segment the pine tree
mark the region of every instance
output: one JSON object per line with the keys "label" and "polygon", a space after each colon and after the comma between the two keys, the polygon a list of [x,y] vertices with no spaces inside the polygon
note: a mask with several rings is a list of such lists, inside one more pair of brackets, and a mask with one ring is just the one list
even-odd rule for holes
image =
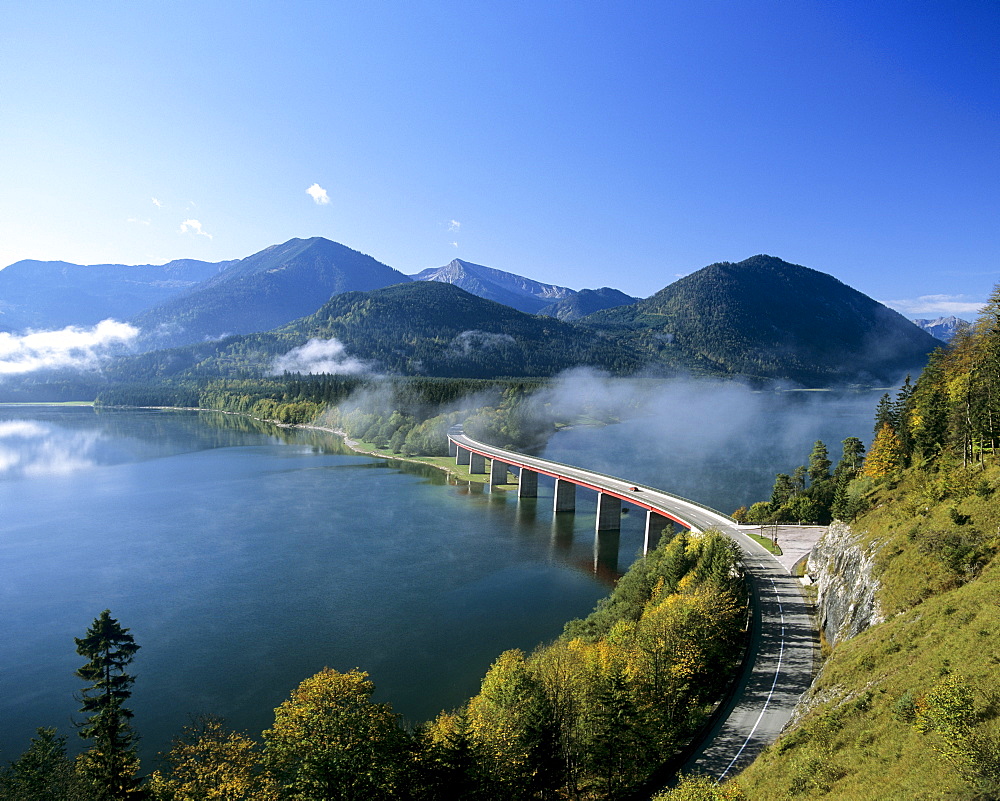
{"label": "pine tree", "polygon": [[904,456],[907,458],[913,453],[914,443],[910,422],[915,386],[911,381],[911,377],[907,375],[903,384],[898,392],[893,405],[893,426],[900,441]]}
{"label": "pine tree", "polygon": [[81,778],[74,768],[73,761],[66,755],[66,737],[56,735],[56,728],[38,728],[29,748],[6,768],[0,768],[0,800],[8,801],[85,801],[89,796]]}
{"label": "pine tree", "polygon": [[791,482],[793,489],[792,497],[800,495],[804,493],[806,489],[806,481],[808,473],[806,466],[800,465],[794,470],[791,478]]}
{"label": "pine tree", "polygon": [[938,349],[932,354],[917,383],[910,400],[909,425],[913,441],[914,453],[923,458],[933,458],[945,449],[948,441],[948,427],[949,413],[946,370],[949,355],[942,349]]}
{"label": "pine tree", "polygon": [[828,457],[828,451],[825,445],[821,440],[817,440],[809,457],[808,475],[811,486],[830,477],[830,468],[832,463]]}
{"label": "pine tree", "polygon": [[775,509],[787,502],[794,494],[794,489],[791,476],[783,473],[777,473],[769,504]]}
{"label": "pine tree", "polygon": [[139,796],[139,779],[136,775],[139,765],[136,749],[137,738],[130,725],[133,713],[123,705],[130,696],[135,678],[124,672],[139,649],[132,635],[104,610],[82,638],[75,638],[78,654],[90,660],[74,674],[90,684],[80,692],[81,711],[89,716],[80,726],[80,737],[92,741],[92,747],[80,757],[80,771],[94,784],[97,800],[102,801],[135,798]]}
{"label": "pine tree", "polygon": [[856,437],[848,437],[842,441],[843,450],[841,459],[834,473],[846,476],[846,480],[850,480],[857,476],[861,469],[864,460],[865,452],[865,447],[861,440]]}
{"label": "pine tree", "polygon": [[883,426],[887,424],[894,429],[896,428],[895,414],[896,410],[889,393],[885,393],[880,399],[876,409],[873,433],[877,435]]}

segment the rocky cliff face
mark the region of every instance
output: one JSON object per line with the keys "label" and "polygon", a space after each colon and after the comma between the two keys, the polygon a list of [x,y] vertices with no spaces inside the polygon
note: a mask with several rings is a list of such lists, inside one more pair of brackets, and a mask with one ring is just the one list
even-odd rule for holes
{"label": "rocky cliff face", "polygon": [[834,522],[809,555],[806,571],[818,585],[817,612],[818,624],[828,642],[832,646],[859,633],[884,619],[876,597],[880,585],[874,577],[874,551],[861,546],[859,538],[846,523]]}
{"label": "rocky cliff face", "polygon": [[[851,638],[884,619],[876,597],[880,584],[874,577],[874,557],[877,549],[862,546],[860,539],[847,524],[837,521],[830,525],[826,533],[814,547],[808,556],[806,572],[817,586],[817,624],[830,647]],[[793,728],[813,708],[828,701],[844,698],[845,688],[837,686],[817,689],[816,680],[802,696],[785,727],[786,731]]]}

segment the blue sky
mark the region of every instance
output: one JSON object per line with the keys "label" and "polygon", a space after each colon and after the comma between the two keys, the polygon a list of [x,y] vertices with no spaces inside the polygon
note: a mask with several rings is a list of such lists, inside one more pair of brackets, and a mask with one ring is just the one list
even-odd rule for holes
{"label": "blue sky", "polygon": [[709,263],[767,253],[820,270],[913,316],[974,312],[1000,277],[1000,2],[850,2],[798,0],[779,2],[362,2],[47,2],[7,4],[0,41],[0,265],[27,258],[88,262],[157,263],[176,258],[237,259],[292,237],[326,236],[409,273],[463,259],[579,289],[607,284],[642,297]]}

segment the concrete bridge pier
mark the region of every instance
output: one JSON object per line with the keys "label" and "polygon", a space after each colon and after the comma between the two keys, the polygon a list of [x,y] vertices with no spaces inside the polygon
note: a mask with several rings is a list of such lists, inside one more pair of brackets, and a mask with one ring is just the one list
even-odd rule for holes
{"label": "concrete bridge pier", "polygon": [[496,485],[507,484],[508,465],[495,458],[491,460],[489,483],[491,487]]}
{"label": "concrete bridge pier", "polygon": [[672,521],[668,518],[658,514],[651,510],[647,510],[643,549],[644,556],[651,550],[655,548],[659,541],[664,530],[668,525],[672,525]]}
{"label": "concrete bridge pier", "polygon": [[453,440],[449,438],[448,441],[448,456],[456,456],[458,448],[457,444]]}
{"label": "concrete bridge pier", "polygon": [[457,465],[470,465],[470,457],[471,451],[456,445],[456,451],[455,456]]}
{"label": "concrete bridge pier", "polygon": [[470,474],[486,474],[485,461],[485,456],[470,450],[469,455],[470,462],[469,463],[470,468],[469,470]]}
{"label": "concrete bridge pier", "polygon": [[620,498],[601,491],[598,496],[597,506],[596,531],[605,531],[620,530],[621,526],[621,516],[622,502]]}
{"label": "concrete bridge pier", "polygon": [[576,489],[576,485],[572,482],[563,479],[557,478],[555,482],[553,512],[575,511]]}
{"label": "concrete bridge pier", "polygon": [[519,475],[518,498],[537,498],[538,473],[522,467],[519,471]]}

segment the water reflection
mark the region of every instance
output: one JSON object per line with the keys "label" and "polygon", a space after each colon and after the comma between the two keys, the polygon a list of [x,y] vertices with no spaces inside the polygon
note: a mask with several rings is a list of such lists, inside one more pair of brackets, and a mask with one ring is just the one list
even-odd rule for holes
{"label": "water reflection", "polygon": [[54,425],[30,421],[0,421],[0,479],[10,479],[64,475],[92,468],[98,463],[97,455],[102,438],[100,431],[79,431],[67,430]]}
{"label": "water reflection", "polygon": [[618,565],[621,529],[595,531],[593,555],[594,555],[593,566],[594,573],[606,581],[615,581],[618,576]]}

